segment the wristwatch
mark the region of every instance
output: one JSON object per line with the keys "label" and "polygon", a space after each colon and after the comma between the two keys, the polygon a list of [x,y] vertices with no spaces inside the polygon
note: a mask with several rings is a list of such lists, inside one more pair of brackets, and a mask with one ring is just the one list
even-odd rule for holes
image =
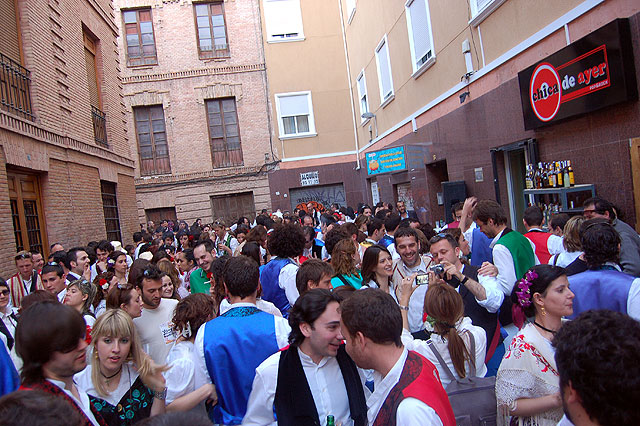
{"label": "wristwatch", "polygon": [[167,392],[167,387],[164,387],[162,391],[151,390],[154,398],[164,401],[166,400]]}
{"label": "wristwatch", "polygon": [[398,305],[401,310],[409,311],[409,307],[408,306]]}
{"label": "wristwatch", "polygon": [[465,284],[469,279],[466,275],[461,281],[461,284]]}

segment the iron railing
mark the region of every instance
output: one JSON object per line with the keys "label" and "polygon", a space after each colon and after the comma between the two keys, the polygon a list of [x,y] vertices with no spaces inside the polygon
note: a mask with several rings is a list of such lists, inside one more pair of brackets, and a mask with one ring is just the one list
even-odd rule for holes
{"label": "iron railing", "polygon": [[94,134],[94,138],[96,143],[105,147],[108,147],[106,127],[106,114],[99,109],[94,106],[91,106],[92,112],[92,117]]}
{"label": "iron railing", "polygon": [[30,71],[19,64],[10,58],[0,52],[0,101],[2,109],[30,120],[36,120],[32,108],[30,92]]}

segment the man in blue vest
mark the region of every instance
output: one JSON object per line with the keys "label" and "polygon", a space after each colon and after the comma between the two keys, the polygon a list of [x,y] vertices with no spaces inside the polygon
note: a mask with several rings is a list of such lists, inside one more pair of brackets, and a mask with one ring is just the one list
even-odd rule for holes
{"label": "man in blue vest", "polygon": [[607,309],[627,314],[633,318],[640,321],[640,279],[622,272],[619,265],[621,239],[615,228],[605,219],[591,219],[581,224],[581,242],[585,260],[589,268],[588,270],[568,277],[571,289],[575,294],[572,319],[584,311],[591,309]]}
{"label": "man in blue vest", "polygon": [[268,249],[273,257],[262,269],[260,273],[260,282],[263,290],[262,299],[272,303],[280,310],[283,316],[287,319],[289,310],[299,296],[296,284],[296,276],[298,269],[298,265],[294,259],[303,254],[306,241],[304,234],[299,226],[292,224],[277,226],[268,236]]}
{"label": "man in blue vest", "polygon": [[256,369],[264,360],[288,344],[288,336],[291,330],[286,320],[259,310],[256,306],[256,300],[259,281],[259,271],[257,263],[248,256],[232,257],[228,262],[224,274],[224,284],[231,307],[223,314],[207,323],[199,329],[194,343],[198,361],[194,379],[197,387],[210,383],[215,384],[218,397],[218,403],[209,414],[213,423],[223,425],[237,425],[241,423],[247,409],[247,405]]}

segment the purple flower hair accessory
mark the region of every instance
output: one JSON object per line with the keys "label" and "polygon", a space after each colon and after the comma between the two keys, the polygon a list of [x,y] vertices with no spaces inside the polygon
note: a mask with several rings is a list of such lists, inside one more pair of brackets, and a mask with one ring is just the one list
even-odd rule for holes
{"label": "purple flower hair accessory", "polygon": [[534,270],[529,270],[522,279],[518,281],[517,285],[520,290],[516,294],[518,299],[518,303],[524,308],[531,306],[532,302],[529,287],[531,286],[534,279],[538,278],[538,275]]}

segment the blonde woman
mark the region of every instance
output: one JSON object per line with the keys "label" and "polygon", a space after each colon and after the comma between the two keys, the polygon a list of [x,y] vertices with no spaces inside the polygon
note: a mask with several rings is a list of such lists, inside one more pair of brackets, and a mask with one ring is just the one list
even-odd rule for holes
{"label": "blonde woman", "polygon": [[166,366],[155,365],[149,356],[142,351],[138,335],[130,316],[123,309],[109,309],[100,316],[93,327],[91,349],[92,356],[90,365],[74,377],[78,387],[89,395],[91,401],[108,425],[131,425],[144,418],[164,413],[167,387],[162,373],[167,370]]}

